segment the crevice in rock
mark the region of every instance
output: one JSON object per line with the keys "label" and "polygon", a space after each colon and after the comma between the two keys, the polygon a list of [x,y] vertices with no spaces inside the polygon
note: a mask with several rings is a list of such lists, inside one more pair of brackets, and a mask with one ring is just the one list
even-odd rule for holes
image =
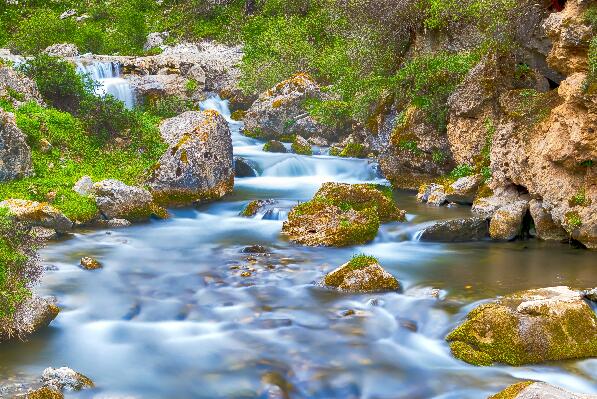
{"label": "crevice in rock", "polygon": [[566,3],[566,0],[551,0],[549,9],[553,12],[559,12],[563,10]]}
{"label": "crevice in rock", "polygon": [[534,221],[529,210],[528,210],[523,218],[521,231],[520,236],[521,239],[528,239],[535,236],[534,231],[535,233],[535,226]]}
{"label": "crevice in rock", "polygon": [[552,90],[557,89],[560,85],[560,83],[553,80],[547,77],[546,76],[547,82],[548,80],[550,90]]}

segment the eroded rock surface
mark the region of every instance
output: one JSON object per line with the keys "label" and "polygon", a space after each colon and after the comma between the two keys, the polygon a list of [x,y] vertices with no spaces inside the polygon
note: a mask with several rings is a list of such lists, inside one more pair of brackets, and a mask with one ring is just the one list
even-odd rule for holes
{"label": "eroded rock surface", "polygon": [[132,221],[136,221],[148,219],[152,214],[164,215],[166,210],[160,209],[154,204],[152,195],[149,191],[142,188],[127,185],[119,180],[109,179],[94,184],[91,191],[95,197],[96,203],[102,214],[106,219],[124,219]]}
{"label": "eroded rock surface", "polygon": [[543,382],[527,381],[511,385],[499,393],[488,398],[489,399],[597,399],[597,395],[583,394],[570,392],[563,389]]}

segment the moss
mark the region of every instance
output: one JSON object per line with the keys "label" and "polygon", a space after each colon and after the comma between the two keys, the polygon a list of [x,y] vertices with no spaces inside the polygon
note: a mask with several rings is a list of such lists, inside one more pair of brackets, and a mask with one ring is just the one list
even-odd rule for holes
{"label": "moss", "polygon": [[279,141],[273,140],[269,140],[271,141],[266,142],[263,147],[263,151],[267,152],[280,153],[286,153],[287,151],[286,147]]}
{"label": "moss", "polygon": [[450,348],[454,356],[470,364],[478,366],[487,366],[492,365],[493,361],[491,357],[483,352],[476,350],[468,344],[463,342],[455,341],[450,343]]}
{"label": "moss", "polygon": [[351,260],[347,264],[348,268],[352,270],[356,270],[361,269],[373,264],[378,264],[379,262],[375,257],[362,254],[354,255]]}
{"label": "moss", "polygon": [[255,215],[262,205],[262,201],[260,200],[254,200],[249,203],[244,209],[241,213],[241,216],[247,217],[251,217]]}
{"label": "moss", "polygon": [[570,207],[578,206],[585,207],[590,205],[591,204],[591,200],[586,194],[586,192],[584,188],[580,190],[574,195],[574,196],[570,198],[568,202]]}
{"label": "moss", "polygon": [[26,399],[63,399],[64,395],[60,391],[47,387],[43,387],[31,392],[26,395]]}
{"label": "moss", "polygon": [[493,191],[487,184],[483,184],[478,188],[475,200],[483,198],[491,197],[493,195]]}
{"label": "moss", "polygon": [[574,211],[570,211],[565,214],[565,215],[566,224],[571,228],[577,228],[581,226],[582,226],[582,220],[578,212]]}
{"label": "moss", "polygon": [[340,156],[342,149],[338,147],[334,146],[329,148],[329,155],[332,156]]}
{"label": "moss", "polygon": [[245,117],[247,112],[243,110],[237,110],[231,113],[231,119],[235,120],[236,121],[242,121]]}
{"label": "moss", "polygon": [[[350,142],[339,152],[338,156],[342,157],[359,158],[366,158],[368,154],[367,149],[364,145],[360,143]],[[331,150],[330,153],[331,155]]]}
{"label": "moss", "polygon": [[515,399],[524,389],[528,387],[534,383],[534,381],[526,381],[522,382],[516,383],[509,386],[502,391],[497,394],[490,397],[487,399]]}
{"label": "moss", "polygon": [[301,155],[305,155],[309,156],[313,155],[312,146],[307,143],[303,140],[298,139],[301,136],[296,136],[291,146],[292,151],[297,154]]}

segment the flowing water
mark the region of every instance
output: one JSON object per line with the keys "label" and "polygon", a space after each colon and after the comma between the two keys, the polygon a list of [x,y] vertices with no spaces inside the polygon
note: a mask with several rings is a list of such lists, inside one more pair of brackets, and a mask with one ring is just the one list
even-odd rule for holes
{"label": "flowing water", "polygon": [[[70,393],[68,397],[209,398],[484,398],[521,379],[537,379],[580,392],[597,393],[597,359],[517,367],[498,366],[478,368],[453,359],[444,338],[479,302],[522,289],[556,285],[597,286],[597,254],[560,245],[531,241],[508,243],[437,244],[417,242],[417,232],[431,221],[470,215],[467,208],[433,208],[417,204],[412,193],[395,192],[399,205],[408,211],[408,222],[383,225],[374,243],[352,248],[310,248],[293,245],[280,237],[281,226],[289,208],[299,201],[309,200],[323,181],[386,183],[369,160],[342,159],[321,155],[311,157],[261,152],[262,143],[239,134],[240,123],[231,121],[226,103],[215,98],[202,103],[204,108],[218,109],[228,120],[232,128],[235,154],[252,161],[259,177],[236,179],[235,192],[220,201],[194,208],[173,210],[174,218],[116,230],[89,231],[43,249],[41,254],[48,269],[38,290],[41,295],[56,295],[62,311],[51,327],[27,342],[0,346],[0,378],[19,373],[39,375],[45,367],[69,366],[93,378],[99,388],[92,392]],[[404,293],[350,295],[328,291],[312,284],[327,272],[348,260],[355,253],[373,254],[405,287]],[[237,216],[251,199],[279,199],[270,211],[250,219]],[[104,270],[89,272],[76,267],[81,256],[96,256],[104,265]],[[271,255],[242,254],[243,247],[257,244],[269,247]]]}
{"label": "flowing water", "polygon": [[123,102],[127,108],[132,109],[135,104],[135,98],[134,93],[128,81],[122,77],[119,62],[97,61],[80,60],[76,64],[76,69],[79,74],[83,75],[87,75],[98,84],[95,91],[97,95],[102,96],[110,95]]}

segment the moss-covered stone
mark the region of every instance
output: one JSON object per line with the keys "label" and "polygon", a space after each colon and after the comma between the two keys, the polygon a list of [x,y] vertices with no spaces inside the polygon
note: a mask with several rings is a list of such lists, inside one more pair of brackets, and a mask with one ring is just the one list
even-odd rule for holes
{"label": "moss-covered stone", "polygon": [[63,399],[64,395],[58,390],[51,388],[47,387],[43,387],[28,393],[25,398],[28,399]]}
{"label": "moss-covered stone", "polygon": [[241,216],[246,217],[251,217],[256,215],[264,206],[273,204],[276,201],[269,199],[267,200],[255,200],[250,202],[244,209],[240,214]]}
{"label": "moss-covered stone", "polygon": [[509,386],[502,391],[497,394],[490,397],[487,399],[514,399],[526,388],[534,383],[534,381],[525,381],[523,382],[516,383]]}
{"label": "moss-covered stone", "polygon": [[339,152],[338,156],[342,157],[357,158],[367,158],[368,154],[368,150],[363,144],[354,142],[350,142]]}
{"label": "moss-covered stone", "polygon": [[285,153],[288,151],[287,150],[283,143],[279,141],[275,140],[271,140],[267,142],[266,142],[263,147],[263,151],[267,152],[278,153]]}
{"label": "moss-covered stone", "polygon": [[465,321],[445,338],[450,341],[453,354],[464,361],[477,365],[485,365],[495,362],[517,365],[538,363],[546,361],[592,357],[597,356],[597,317],[592,309],[583,299],[581,293],[565,287],[553,287],[523,292],[505,297],[495,302],[482,305],[470,312]]}
{"label": "moss-covered stone", "polygon": [[326,275],[323,281],[323,285],[343,291],[358,292],[371,292],[396,291],[400,289],[400,284],[391,274],[384,270],[375,258],[363,255],[358,255],[343,265]]}
{"label": "moss-covered stone", "polygon": [[302,155],[309,155],[307,156],[313,155],[313,153],[311,145],[302,136],[296,135],[291,146],[292,151],[297,154]]}

